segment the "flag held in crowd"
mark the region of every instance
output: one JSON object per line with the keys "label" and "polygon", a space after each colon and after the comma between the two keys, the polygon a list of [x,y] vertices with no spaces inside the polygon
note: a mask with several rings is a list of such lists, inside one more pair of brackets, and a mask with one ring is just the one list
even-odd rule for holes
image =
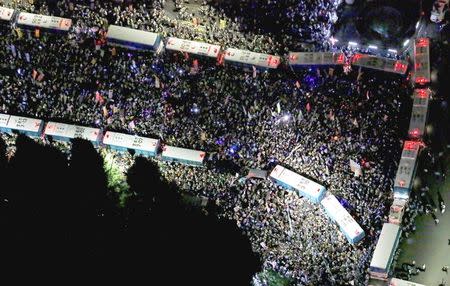
{"label": "flag held in crowd", "polygon": [[190,70],[190,73],[193,75],[197,74],[199,70],[198,64],[198,60],[196,58],[193,62],[193,65]]}
{"label": "flag held in crowd", "polygon": [[154,75],[155,81],[155,88],[159,88],[157,89],[161,88],[160,80],[158,76],[156,75]]}
{"label": "flag held in crowd", "polygon": [[135,125],[134,120],[132,120],[131,122],[130,120],[129,127],[130,129],[134,130],[136,126]]}
{"label": "flag held in crowd", "polygon": [[23,31],[22,33],[21,29],[17,28],[15,30],[19,39],[21,39],[23,36]]}
{"label": "flag held in crowd", "polygon": [[41,82],[44,78],[44,74],[42,73],[41,72],[37,78],[38,79],[36,80]]}
{"label": "flag held in crowd", "polygon": [[363,68],[359,67],[357,79],[357,81],[360,81],[363,74],[362,69]]}
{"label": "flag held in crowd", "polygon": [[362,175],[362,169],[360,165],[356,162],[354,160],[350,159],[350,168],[352,172],[353,172],[356,177],[358,177]]}
{"label": "flag held in crowd", "polygon": [[105,105],[104,107],[103,105],[102,109],[103,115],[104,117],[108,117],[108,111]]}
{"label": "flag held in crowd", "polygon": [[95,96],[95,101],[98,103],[102,104],[104,103],[104,99],[101,95],[99,91],[96,91]]}
{"label": "flag held in crowd", "polygon": [[13,55],[15,58],[17,55],[16,49],[15,45],[11,44],[10,48]]}
{"label": "flag held in crowd", "polygon": [[328,74],[331,78],[334,74],[334,68],[332,68],[330,67],[328,71]]}
{"label": "flag held in crowd", "polygon": [[225,29],[227,25],[227,21],[223,19],[221,19],[219,23],[219,28],[221,29]]}
{"label": "flag held in crowd", "polygon": [[193,64],[193,68],[198,70],[199,66],[198,61],[197,59],[194,59]]}
{"label": "flag held in crowd", "polygon": [[333,110],[330,110],[328,116],[329,119],[333,121],[335,120],[335,116]]}

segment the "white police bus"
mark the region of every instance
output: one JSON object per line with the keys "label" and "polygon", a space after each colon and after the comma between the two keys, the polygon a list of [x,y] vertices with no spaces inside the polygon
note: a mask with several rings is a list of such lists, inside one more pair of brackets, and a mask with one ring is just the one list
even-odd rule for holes
{"label": "white police bus", "polygon": [[413,141],[405,141],[401,157],[395,178],[394,185],[394,198],[399,199],[409,200],[409,196],[411,191],[413,187],[413,183],[417,168],[418,164],[418,156],[420,148],[420,143]]}
{"label": "white police bus", "polygon": [[134,150],[136,154],[147,156],[156,156],[158,152],[160,141],[157,139],[148,138],[139,136],[107,131],[103,139],[103,144],[108,146],[114,150],[121,151]]}
{"label": "white police bus", "polygon": [[141,50],[147,50],[159,53],[163,47],[160,35],[156,33],[140,30],[119,26],[114,25],[110,25],[108,28],[107,34],[106,36],[108,44],[114,46],[118,46],[130,49]]}
{"label": "white police bus", "polygon": [[44,125],[44,121],[39,119],[17,116],[12,115],[0,114],[0,131],[7,133],[12,133],[16,132],[24,134],[31,137],[39,137],[41,134]]}
{"label": "white police bus", "polygon": [[50,31],[63,32],[67,32],[72,26],[72,19],[44,15],[28,13],[24,12],[20,12],[17,19],[17,25],[22,28],[29,29],[42,28]]}
{"label": "white police bus", "polygon": [[337,199],[333,194],[330,193],[320,202],[329,218],[338,225],[341,231],[347,239],[351,244],[355,244],[364,239],[365,233],[358,223],[354,219],[340,203]]}
{"label": "white police bus", "polygon": [[381,280],[387,281],[393,264],[393,260],[401,235],[401,230],[399,225],[388,223],[384,223],[382,230],[380,235],[374,252],[372,258],[370,265],[369,272],[371,278]]}
{"label": "white police bus", "polygon": [[11,21],[12,18],[14,13],[14,9],[12,9],[4,7],[0,7],[0,20],[5,21]]}
{"label": "white police bus", "polygon": [[297,192],[300,196],[304,196],[314,203],[318,203],[322,200],[325,195],[326,189],[325,187],[313,181],[290,170],[280,165],[277,165],[270,174],[269,179],[274,182],[284,187],[289,190]]}
{"label": "white police bus", "polygon": [[189,149],[170,146],[164,146],[162,149],[162,159],[166,161],[177,162],[188,165],[197,166],[202,166],[203,164],[206,153],[202,151],[200,151]]}
{"label": "white police bus", "polygon": [[92,142],[96,147],[101,142],[102,134],[101,129],[67,124],[54,122],[48,122],[44,131],[45,136],[51,137],[55,140],[68,142],[73,139],[78,138],[84,139]]}

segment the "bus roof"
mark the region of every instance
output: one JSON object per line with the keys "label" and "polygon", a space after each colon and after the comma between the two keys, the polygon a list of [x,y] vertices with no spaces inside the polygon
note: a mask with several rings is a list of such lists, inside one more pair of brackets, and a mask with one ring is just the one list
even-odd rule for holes
{"label": "bus roof", "polygon": [[383,227],[376,246],[370,265],[371,268],[387,269],[389,266],[389,262],[392,256],[392,252],[396,250],[395,249],[399,236],[400,228],[397,224],[385,223]]}
{"label": "bus roof", "polygon": [[11,20],[14,12],[14,9],[12,9],[4,7],[0,7],[0,20],[9,21]]}
{"label": "bus roof", "polygon": [[151,32],[140,30],[119,26],[113,25],[108,26],[107,39],[111,39],[143,45],[148,46],[155,47],[158,43],[160,38],[159,34]]}

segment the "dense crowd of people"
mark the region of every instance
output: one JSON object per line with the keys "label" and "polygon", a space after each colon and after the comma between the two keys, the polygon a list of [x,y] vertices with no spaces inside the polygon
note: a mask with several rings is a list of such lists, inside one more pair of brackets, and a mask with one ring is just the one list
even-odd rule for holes
{"label": "dense crowd of people", "polygon": [[[50,12],[46,5],[20,7],[24,10],[73,18],[74,26],[67,35],[42,33],[37,38],[34,31],[19,31],[6,26],[1,27],[0,54],[3,60],[0,64],[0,113],[16,114],[159,138],[166,144],[207,151],[206,168],[196,168],[159,162],[164,176],[190,194],[207,197],[220,207],[219,215],[233,219],[251,240],[254,251],[261,255],[265,269],[272,269],[295,279],[299,285],[364,285],[368,278],[367,270],[372,251],[388,212],[393,181],[402,144],[399,122],[408,121],[411,91],[404,77],[366,70],[332,67],[295,70],[280,68],[271,72],[219,64],[214,61],[178,53],[153,54],[111,47],[104,43],[103,34],[108,24],[117,24],[187,39],[201,39],[208,42],[261,52],[279,53],[291,47],[269,35],[255,34],[242,28],[240,18],[231,19],[224,30],[213,20],[226,16],[212,8],[204,9],[207,31],[200,31],[169,17],[163,9],[164,1],[126,5],[118,5],[107,1],[86,6],[65,0]],[[270,170],[277,164],[282,164],[321,183],[343,203],[366,232],[365,242],[356,246],[349,244],[336,225],[332,224],[320,207],[278,187],[269,181],[256,179],[241,180],[249,168]],[[308,1],[288,1],[306,8],[290,10],[289,19],[308,18],[307,22],[293,21],[299,36],[317,42],[320,49],[330,27],[332,5],[319,0],[315,6]],[[363,176],[356,177],[349,167],[350,158],[363,167]]]}

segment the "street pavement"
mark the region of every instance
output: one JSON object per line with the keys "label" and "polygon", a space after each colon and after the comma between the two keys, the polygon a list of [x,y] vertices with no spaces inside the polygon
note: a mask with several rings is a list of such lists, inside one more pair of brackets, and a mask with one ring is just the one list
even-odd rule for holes
{"label": "street pavement", "polygon": [[[430,190],[433,198],[437,205],[438,209],[436,215],[440,223],[436,225],[430,214],[421,216],[416,219],[416,231],[400,244],[401,251],[397,266],[401,266],[401,263],[416,260],[416,266],[420,266],[426,263],[426,272],[421,272],[416,276],[411,276],[411,281],[423,284],[429,286],[436,286],[445,281],[450,286],[450,269],[446,272],[442,271],[442,267],[446,265],[450,266],[450,246],[449,242],[450,236],[450,178],[447,178],[446,183],[435,183]],[[448,209],[442,214],[440,213],[437,193],[439,190]]]}

